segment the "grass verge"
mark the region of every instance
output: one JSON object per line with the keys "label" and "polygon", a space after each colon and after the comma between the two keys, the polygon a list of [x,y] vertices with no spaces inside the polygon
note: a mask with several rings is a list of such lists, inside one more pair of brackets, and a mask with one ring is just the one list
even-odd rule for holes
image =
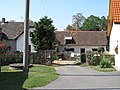
{"label": "grass verge", "polygon": [[100,68],[100,66],[90,66],[91,68],[97,71],[105,72],[109,72],[116,71],[115,68]]}
{"label": "grass verge", "polygon": [[3,90],[24,90],[35,87],[39,87],[47,85],[49,83],[58,78],[58,76],[55,70],[52,66],[35,66],[29,69],[29,73],[27,74],[23,73],[23,71],[21,70],[17,71],[19,70],[13,70],[9,69],[9,66],[3,66],[1,67],[0,80],[0,89]]}

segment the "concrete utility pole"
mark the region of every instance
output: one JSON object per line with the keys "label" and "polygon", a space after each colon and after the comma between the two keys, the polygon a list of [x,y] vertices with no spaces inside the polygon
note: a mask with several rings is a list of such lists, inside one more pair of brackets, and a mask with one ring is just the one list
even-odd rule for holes
{"label": "concrete utility pole", "polygon": [[24,72],[28,72],[29,71],[28,64],[28,37],[29,23],[29,2],[30,4],[29,0],[25,0],[26,2],[25,11],[25,15],[24,28],[24,38],[23,42],[24,40],[23,44],[24,42],[23,51],[23,70]]}

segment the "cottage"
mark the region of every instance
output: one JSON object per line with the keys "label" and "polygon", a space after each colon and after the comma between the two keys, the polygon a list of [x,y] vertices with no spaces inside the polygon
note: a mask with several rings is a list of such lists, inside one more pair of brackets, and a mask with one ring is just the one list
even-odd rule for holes
{"label": "cottage", "polygon": [[115,66],[119,68],[120,70],[120,48],[119,50],[120,44],[120,0],[110,0],[109,9],[108,25],[108,29],[107,36],[110,37],[110,52],[109,50],[110,54],[114,54],[115,56]]}
{"label": "cottage", "polygon": [[[24,22],[6,22],[4,17],[3,19],[2,17],[2,22],[0,22],[0,33],[1,31],[0,35],[0,39],[1,41],[5,41],[6,46],[8,47],[10,51],[23,51],[23,40],[24,26]],[[29,50],[34,51],[33,45],[32,44],[30,40],[30,36],[29,39]],[[31,22],[30,24],[29,31],[29,35],[32,30],[33,32],[33,27]]]}
{"label": "cottage", "polygon": [[75,55],[80,55],[82,53],[86,53],[86,51],[98,51],[96,50],[100,47],[103,47],[105,51],[106,49],[107,41],[106,36],[106,32],[104,31],[56,31],[56,37],[58,44],[58,51],[62,52],[67,51],[74,52]]}

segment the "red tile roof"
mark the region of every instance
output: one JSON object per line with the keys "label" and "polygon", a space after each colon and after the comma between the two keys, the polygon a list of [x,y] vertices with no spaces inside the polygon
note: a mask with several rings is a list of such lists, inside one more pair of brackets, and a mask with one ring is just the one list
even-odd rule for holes
{"label": "red tile roof", "polygon": [[113,18],[113,22],[115,22],[120,23],[120,0],[111,0],[112,8]]}

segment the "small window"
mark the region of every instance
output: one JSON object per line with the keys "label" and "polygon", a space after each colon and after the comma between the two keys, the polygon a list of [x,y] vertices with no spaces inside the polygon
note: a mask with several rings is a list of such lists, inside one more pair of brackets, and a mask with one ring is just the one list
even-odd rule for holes
{"label": "small window", "polygon": [[81,53],[85,53],[85,48],[81,48]]}
{"label": "small window", "polygon": [[66,44],[72,44],[72,40],[66,40]]}
{"label": "small window", "polygon": [[74,48],[66,48],[65,51],[70,51],[74,52]]}
{"label": "small window", "polygon": [[95,48],[93,48],[92,51],[97,51],[97,49]]}
{"label": "small window", "polygon": [[75,44],[75,42],[73,38],[74,37],[65,37],[66,44]]}

